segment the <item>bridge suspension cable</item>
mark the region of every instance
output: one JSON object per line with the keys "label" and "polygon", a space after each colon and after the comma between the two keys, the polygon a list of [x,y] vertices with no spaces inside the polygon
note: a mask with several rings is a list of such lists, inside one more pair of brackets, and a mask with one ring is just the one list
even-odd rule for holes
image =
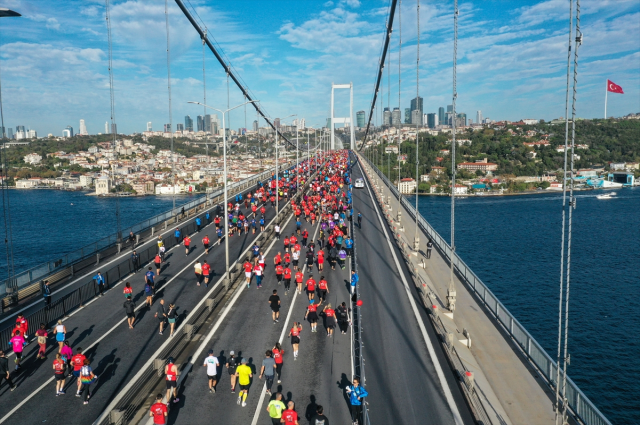
{"label": "bridge suspension cable", "polygon": [[456,294],[454,278],[455,238],[455,199],[456,177],[456,157],[455,153],[456,145],[456,111],[457,89],[457,53],[458,31],[458,17],[459,13],[458,6],[458,1],[454,0],[454,32],[453,55],[453,85],[452,108],[452,137],[451,158],[452,162],[451,197],[451,229],[450,242],[451,246],[450,267],[450,278],[447,298],[448,304],[448,308],[452,313],[455,309]]}
{"label": "bridge suspension cable", "polygon": [[168,4],[168,0],[165,0],[165,20],[166,28],[167,50],[166,48],[167,56],[167,68],[168,78],[167,83],[168,87],[169,115],[169,126],[171,149],[171,164],[172,184],[173,186],[172,191],[173,207],[175,210],[175,204],[176,200],[175,195],[175,189],[176,183],[174,165],[175,160],[174,149],[174,138],[173,136],[174,132],[172,124],[172,107],[171,84],[170,48],[170,32],[169,23]]}
{"label": "bridge suspension cable", "polygon": [[211,41],[211,34],[209,33],[208,37],[204,38],[204,24],[200,25],[185,5],[183,0],[174,0],[180,9],[201,37],[214,55],[223,68],[228,77],[230,77],[246,98],[253,105],[256,110],[273,130],[279,134],[290,146],[295,147],[295,144],[286,137],[277,129],[272,121],[268,117],[258,102],[252,102],[254,100],[247,87],[241,83],[240,78],[233,70],[229,60],[225,60],[219,50],[215,47]]}
{"label": "bridge suspension cable", "polygon": [[389,46],[391,35],[393,28],[393,23],[398,0],[392,0],[389,13],[389,18],[387,23],[387,27],[383,49],[381,54],[373,96],[367,125],[361,146],[356,150],[360,151],[366,143],[369,132],[375,106],[382,77],[385,61]]}
{"label": "bridge suspension cable", "polygon": [[416,177],[415,210],[416,211],[415,218],[415,224],[414,247],[415,251],[419,251],[418,220],[418,197],[420,177],[419,174],[419,135],[420,125],[424,116],[422,112],[423,109],[420,102],[419,91],[420,49],[420,0],[417,0],[417,34],[416,79],[416,109],[420,112],[419,117],[416,122]]}

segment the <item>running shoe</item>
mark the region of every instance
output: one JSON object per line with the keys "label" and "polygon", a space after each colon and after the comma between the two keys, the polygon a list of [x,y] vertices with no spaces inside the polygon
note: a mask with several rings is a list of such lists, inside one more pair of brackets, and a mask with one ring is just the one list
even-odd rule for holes
{"label": "running shoe", "polygon": [[241,403],[241,397],[238,397],[237,401],[237,405],[240,405]]}
{"label": "running shoe", "polygon": [[243,402],[242,405],[242,407],[246,407],[247,403],[245,402]]}

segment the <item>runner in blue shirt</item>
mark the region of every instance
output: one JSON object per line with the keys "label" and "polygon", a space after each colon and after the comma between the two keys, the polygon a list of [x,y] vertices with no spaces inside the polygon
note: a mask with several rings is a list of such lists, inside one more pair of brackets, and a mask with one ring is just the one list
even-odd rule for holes
{"label": "runner in blue shirt", "polygon": [[98,270],[97,275],[96,274],[93,278],[97,285],[100,293],[101,298],[103,295],[105,280],[102,274],[101,274]]}
{"label": "runner in blue shirt", "polygon": [[201,225],[201,221],[200,217],[198,217],[195,219],[195,223],[197,227],[197,230],[199,233]]}
{"label": "runner in blue shirt", "polygon": [[180,242],[181,233],[179,229],[180,228],[176,228],[174,234],[176,244],[177,246]]}
{"label": "runner in blue shirt", "polygon": [[359,277],[355,270],[352,270],[351,283],[350,281],[351,289],[351,294],[353,295],[355,292],[356,287],[359,279]]}

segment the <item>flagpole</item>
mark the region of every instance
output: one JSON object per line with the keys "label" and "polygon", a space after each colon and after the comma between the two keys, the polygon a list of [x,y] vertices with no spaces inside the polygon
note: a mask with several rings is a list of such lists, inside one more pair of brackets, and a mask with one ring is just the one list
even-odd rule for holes
{"label": "flagpole", "polygon": [[605,101],[604,116],[605,121],[607,118],[607,108],[608,90],[608,81],[607,79],[605,90]]}

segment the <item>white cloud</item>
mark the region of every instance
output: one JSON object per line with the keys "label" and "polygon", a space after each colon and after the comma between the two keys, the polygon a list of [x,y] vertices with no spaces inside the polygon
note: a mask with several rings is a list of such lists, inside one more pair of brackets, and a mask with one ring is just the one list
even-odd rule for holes
{"label": "white cloud", "polygon": [[46,27],[49,29],[58,30],[60,29],[60,25],[56,18],[48,18],[47,20]]}

